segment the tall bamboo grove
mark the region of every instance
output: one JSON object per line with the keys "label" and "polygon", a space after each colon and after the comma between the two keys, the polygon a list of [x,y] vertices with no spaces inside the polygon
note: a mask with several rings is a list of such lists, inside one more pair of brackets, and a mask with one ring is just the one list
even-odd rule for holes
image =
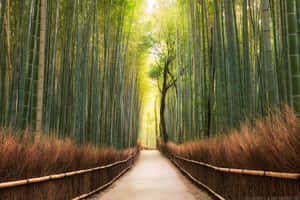
{"label": "tall bamboo grove", "polygon": [[95,0],[5,0],[0,2],[0,127],[9,127],[22,133],[20,130],[30,129],[33,135],[39,127],[39,120],[41,120],[41,129],[43,134],[60,138],[72,138],[79,144],[91,143],[97,146],[113,146],[117,148],[126,148],[136,145],[139,123],[141,106],[141,99],[139,93],[139,86],[132,45],[131,26],[135,1]]}
{"label": "tall bamboo grove", "polygon": [[[176,7],[177,11],[176,46],[177,87],[168,93],[167,111],[165,115],[170,139],[178,143],[197,138],[210,137],[232,128],[237,128],[244,122],[251,123],[258,117],[265,115],[274,108],[281,109],[285,104],[293,108],[295,112],[299,114],[300,71],[299,60],[300,1],[296,0],[281,1],[277,0],[178,0]],[[184,75],[177,72],[185,70]]]}

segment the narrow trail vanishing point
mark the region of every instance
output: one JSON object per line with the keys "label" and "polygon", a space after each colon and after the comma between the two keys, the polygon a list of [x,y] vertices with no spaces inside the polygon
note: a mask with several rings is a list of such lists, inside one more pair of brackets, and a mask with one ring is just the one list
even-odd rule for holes
{"label": "narrow trail vanishing point", "polygon": [[132,169],[109,188],[101,193],[90,198],[90,200],[213,200],[206,192],[202,191],[188,180],[173,166],[171,162],[164,157],[159,151],[142,151],[135,165]]}

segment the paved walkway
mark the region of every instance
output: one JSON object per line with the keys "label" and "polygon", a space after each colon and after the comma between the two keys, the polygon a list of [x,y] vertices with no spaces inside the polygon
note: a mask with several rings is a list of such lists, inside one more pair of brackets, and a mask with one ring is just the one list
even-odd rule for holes
{"label": "paved walkway", "polygon": [[170,161],[163,157],[159,151],[142,151],[134,167],[127,173],[106,190],[90,198],[92,200],[199,200],[212,200],[206,193],[202,191],[180,174],[180,172],[172,165]]}

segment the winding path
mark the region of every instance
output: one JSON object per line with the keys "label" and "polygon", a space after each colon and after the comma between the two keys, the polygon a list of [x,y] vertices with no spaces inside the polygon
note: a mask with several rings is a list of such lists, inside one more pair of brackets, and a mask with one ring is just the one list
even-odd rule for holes
{"label": "winding path", "polygon": [[159,151],[142,151],[135,165],[132,169],[109,188],[101,193],[90,198],[90,200],[199,200],[213,200],[207,193],[202,191],[180,174],[180,172],[164,157],[163,157]]}

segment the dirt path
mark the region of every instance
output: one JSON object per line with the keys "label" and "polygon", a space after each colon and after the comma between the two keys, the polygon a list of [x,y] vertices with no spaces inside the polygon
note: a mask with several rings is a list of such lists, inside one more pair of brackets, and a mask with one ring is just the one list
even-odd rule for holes
{"label": "dirt path", "polygon": [[101,193],[90,198],[90,200],[199,200],[212,200],[206,193],[202,191],[181,175],[179,171],[164,157],[163,157],[159,151],[142,151],[135,166],[125,175],[121,178],[109,188]]}

